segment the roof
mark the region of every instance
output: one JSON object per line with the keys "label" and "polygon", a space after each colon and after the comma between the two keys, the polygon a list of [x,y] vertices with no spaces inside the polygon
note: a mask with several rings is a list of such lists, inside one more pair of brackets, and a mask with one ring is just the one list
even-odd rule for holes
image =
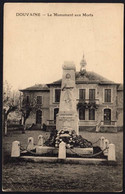
{"label": "roof", "polygon": [[62,81],[62,79],[60,79],[58,80],[53,82],[49,84],[47,84],[48,87],[52,85],[61,85]]}
{"label": "roof", "polygon": [[19,90],[23,92],[26,91],[49,91],[49,89],[47,85],[45,84],[36,84],[32,86],[24,89]]}
{"label": "roof", "polygon": [[[106,84],[116,84],[116,83],[112,81],[107,79],[108,78],[105,78],[102,76],[94,72],[90,71],[86,71],[83,76],[80,72],[76,72],[75,74],[76,80],[76,84],[81,83],[81,84],[84,83],[91,83]],[[48,87],[54,85],[61,85],[62,79],[58,80],[49,84],[47,84]]]}
{"label": "roof", "polygon": [[82,74],[81,76],[81,73],[80,72],[76,72],[76,83],[80,82],[85,83],[92,83],[107,84],[114,84],[116,83],[112,81],[107,79],[107,78],[104,77],[94,72],[90,71],[86,71],[83,76]]}
{"label": "roof", "polygon": [[[112,81],[107,79],[100,75],[94,72],[90,71],[86,71],[83,76],[80,72],[76,72],[75,75],[76,80],[76,84],[81,84],[85,83],[90,84],[99,84],[103,85],[108,84],[119,85],[118,88],[118,90],[123,90],[123,84],[118,84]],[[36,84],[33,86],[29,87],[25,89],[24,89],[19,90],[23,92],[26,91],[48,91],[49,93],[49,87],[54,85],[61,86],[62,80],[63,79],[59,79],[59,80],[53,82],[49,84]]]}

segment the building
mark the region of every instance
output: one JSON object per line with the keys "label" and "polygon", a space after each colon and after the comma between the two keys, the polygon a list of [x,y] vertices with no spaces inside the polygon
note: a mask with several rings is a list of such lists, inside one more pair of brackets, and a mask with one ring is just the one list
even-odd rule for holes
{"label": "building", "polygon": [[[123,128],[123,85],[116,83],[105,78],[101,76],[94,72],[86,71],[85,67],[86,63],[84,59],[81,62],[81,68],[79,72],[75,72],[75,77],[76,89],[75,94],[77,102],[77,109],[79,120],[78,124],[79,126],[79,130],[100,131],[108,131],[115,132]],[[61,79],[51,83],[44,85],[41,84],[32,86],[25,89],[20,90],[23,94],[23,99],[25,103],[35,102],[35,107],[30,114],[30,115],[26,121],[27,126],[34,123],[37,128],[42,127],[43,123],[46,124],[48,129],[55,128],[56,126],[56,116],[59,110],[60,99],[61,89]]]}

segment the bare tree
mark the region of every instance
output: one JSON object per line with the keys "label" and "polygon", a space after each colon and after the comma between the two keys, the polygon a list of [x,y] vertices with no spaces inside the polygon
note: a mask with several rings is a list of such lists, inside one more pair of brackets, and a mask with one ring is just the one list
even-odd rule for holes
{"label": "bare tree", "polygon": [[35,98],[29,99],[31,100],[27,102],[27,99],[25,98],[23,98],[21,107],[22,117],[22,121],[23,129],[22,133],[25,133],[26,127],[26,121],[29,117],[31,112],[37,109],[36,99]]}
{"label": "bare tree", "polygon": [[3,85],[3,124],[4,134],[7,135],[7,128],[8,130],[7,126],[8,116],[9,114],[17,109],[19,105],[19,100],[20,99],[16,98],[15,97],[14,91],[12,91],[12,87],[9,85],[7,81],[5,81]]}

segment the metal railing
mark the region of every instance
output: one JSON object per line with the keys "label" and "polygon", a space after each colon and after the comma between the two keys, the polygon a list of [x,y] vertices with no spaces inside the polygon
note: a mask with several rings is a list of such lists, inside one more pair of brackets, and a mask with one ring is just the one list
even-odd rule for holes
{"label": "metal railing", "polygon": [[104,125],[111,125],[116,126],[117,121],[111,121],[113,120],[109,121],[101,121],[101,126]]}
{"label": "metal railing", "polygon": [[78,102],[83,103],[94,103],[99,104],[99,99],[76,99]]}

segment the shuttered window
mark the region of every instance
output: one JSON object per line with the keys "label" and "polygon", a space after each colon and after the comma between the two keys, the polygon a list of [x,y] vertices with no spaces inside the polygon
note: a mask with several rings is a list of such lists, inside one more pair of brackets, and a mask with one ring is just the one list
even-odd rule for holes
{"label": "shuttered window", "polygon": [[89,109],[89,120],[95,120],[95,109]]}
{"label": "shuttered window", "polygon": [[55,102],[60,102],[60,97],[61,89],[55,89]]}
{"label": "shuttered window", "polygon": [[86,90],[84,89],[79,89],[79,99],[81,100],[85,100],[85,94]]}
{"label": "shuttered window", "polygon": [[42,96],[37,96],[37,104],[42,104]]}
{"label": "shuttered window", "polygon": [[95,89],[89,89],[89,100],[95,100]]}
{"label": "shuttered window", "polygon": [[85,109],[81,108],[80,110],[79,108],[79,120],[85,120]]}
{"label": "shuttered window", "polygon": [[111,89],[105,89],[105,102],[111,102]]}

